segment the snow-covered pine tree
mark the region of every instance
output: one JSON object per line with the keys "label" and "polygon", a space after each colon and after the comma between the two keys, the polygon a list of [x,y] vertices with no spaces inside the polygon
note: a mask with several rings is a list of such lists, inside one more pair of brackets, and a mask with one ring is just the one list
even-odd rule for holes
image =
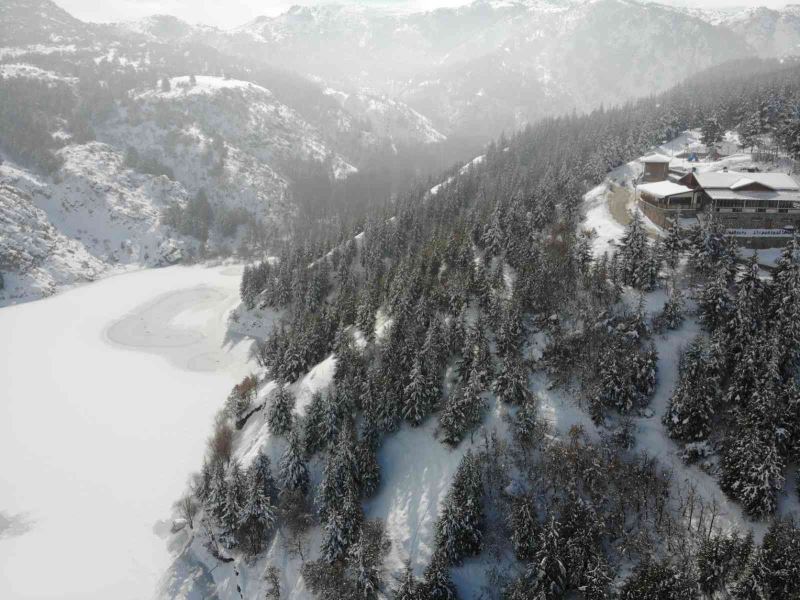
{"label": "snow-covered pine tree", "polygon": [[671,269],[676,269],[679,263],[681,255],[684,251],[685,245],[684,237],[679,222],[679,217],[677,217],[671,222],[667,232],[667,236],[663,241],[662,248],[663,258],[666,265]]}
{"label": "snow-covered pine tree", "polygon": [[224,466],[221,461],[215,461],[211,463],[211,479],[205,505],[205,509],[213,515],[218,523],[222,520],[225,510],[225,504],[228,492],[228,484],[226,479]]}
{"label": "snow-covered pine tree", "polygon": [[438,378],[446,365],[448,355],[450,354],[447,342],[447,333],[441,318],[434,315],[428,328],[426,333],[421,352],[423,359],[423,363],[428,369],[432,377]]}
{"label": "snow-covered pine tree", "polygon": [[511,542],[516,558],[520,561],[533,561],[538,546],[537,541],[539,536],[540,528],[536,515],[536,510],[532,499],[526,496],[516,496],[512,500],[508,526],[511,531]]}
{"label": "snow-covered pine tree", "polygon": [[223,530],[221,538],[223,544],[230,548],[235,547],[247,497],[247,485],[245,474],[237,460],[233,460],[229,468],[227,491],[225,499],[221,523]]}
{"label": "snow-covered pine tree", "polygon": [[665,303],[659,319],[661,324],[666,328],[672,330],[677,329],[683,323],[685,316],[685,301],[682,293],[676,282],[673,282],[670,288],[668,297]]}
{"label": "snow-covered pine tree", "polygon": [[495,207],[491,220],[484,230],[481,240],[485,251],[486,259],[496,256],[500,256],[503,251],[505,242],[505,237],[502,225],[503,220],[502,205],[498,202]]}
{"label": "snow-covered pine tree", "polygon": [[480,462],[469,450],[464,456],[455,474],[452,485],[442,504],[435,529],[436,554],[442,556],[448,564],[459,565],[467,557],[477,555],[481,550],[483,538],[483,486]]}
{"label": "snow-covered pine tree", "polygon": [[727,281],[731,278],[735,270],[737,255],[737,246],[735,238],[727,235],[725,226],[713,218],[713,212],[702,226],[693,230],[690,236],[689,253],[689,263],[693,270],[703,275],[724,275]]}
{"label": "snow-covered pine tree", "polygon": [[279,463],[279,474],[282,490],[290,492],[299,492],[304,495],[308,492],[309,484],[309,476],[308,469],[302,455],[301,443],[295,428],[290,433],[288,439],[288,444],[283,454]]}
{"label": "snow-covered pine tree", "polygon": [[305,415],[302,420],[302,429],[303,433],[302,438],[303,449],[305,456],[309,458],[325,447],[325,439],[323,435],[323,427],[326,411],[326,400],[321,392],[315,391],[312,395],[305,411]]}
{"label": "snow-covered pine tree", "polygon": [[249,554],[253,555],[261,552],[268,536],[275,524],[276,518],[276,509],[269,492],[271,477],[268,458],[264,455],[258,455],[266,460],[256,459],[247,471],[245,477],[245,500],[239,516],[238,536],[241,540],[241,544]]}
{"label": "snow-covered pine tree", "polygon": [[322,446],[329,449],[335,445],[340,436],[342,425],[342,415],[337,402],[337,396],[336,392],[332,390],[327,393],[324,397],[322,415],[319,431]]}
{"label": "snow-covered pine tree", "polygon": [[710,355],[702,339],[697,337],[682,355],[679,364],[680,379],[674,390],[663,418],[665,427],[672,438],[684,441],[696,441],[706,439],[711,430],[711,421],[713,417],[718,396],[719,384],[716,370]]}
{"label": "snow-covered pine tree", "polygon": [[761,518],[774,513],[777,503],[777,493],[783,488],[784,480],[785,460],[778,448],[774,429],[756,417],[739,410],[735,420],[735,435],[729,435],[726,439],[721,458],[720,487],[730,496],[741,503],[745,511],[754,517]]}
{"label": "snow-covered pine tree", "polygon": [[420,596],[418,591],[419,583],[415,577],[409,560],[407,562],[398,586],[394,591],[393,600],[419,600]]}
{"label": "snow-covered pine tree", "polygon": [[800,363],[800,242],[795,235],[786,246],[776,264],[769,290],[770,305],[769,310],[769,316],[770,326],[776,337],[776,345],[780,350],[779,367],[785,377],[789,378]]}
{"label": "snow-covered pine tree", "polygon": [[267,419],[270,431],[273,435],[285,435],[292,429],[295,400],[294,395],[286,387],[283,383],[279,383],[270,403]]}
{"label": "snow-covered pine tree", "polygon": [[[599,379],[595,393],[591,398],[591,410],[593,418],[597,420],[603,417],[604,408],[614,408],[624,415],[634,409],[645,405],[654,391],[656,381],[657,353],[653,344],[640,349],[638,342],[633,342],[631,338],[636,330],[632,331],[624,330],[616,330],[601,356],[599,367]],[[638,339],[638,333],[634,339]]]}
{"label": "snow-covered pine tree", "polygon": [[361,527],[359,538],[350,548],[348,554],[348,570],[353,572],[353,577],[358,597],[367,600],[375,600],[382,597],[383,579],[382,571],[384,560],[391,547],[391,543],[386,534],[384,524],[378,519],[365,521]]}
{"label": "snow-covered pine tree", "polygon": [[341,430],[335,449],[328,455],[318,492],[317,501],[320,516],[323,526],[322,554],[327,562],[334,563],[343,559],[349,548],[359,536],[363,513],[359,499],[358,466],[355,454],[352,427],[348,425]]}
{"label": "snow-covered pine tree", "polygon": [[482,395],[482,385],[477,371],[473,369],[466,386],[453,389],[441,414],[439,423],[442,436],[442,441],[451,446],[457,446],[466,435],[481,423],[486,405],[486,402]]}
{"label": "snow-covered pine tree", "polygon": [[744,117],[737,127],[740,139],[740,146],[744,149],[753,149],[758,143],[759,136],[763,133],[763,126],[761,119],[760,111],[756,110]]}
{"label": "snow-covered pine tree", "polygon": [[733,309],[733,301],[728,290],[727,278],[725,272],[720,272],[711,278],[701,290],[697,298],[700,321],[709,332],[713,332],[728,322]]}
{"label": "snow-covered pine tree", "polygon": [[266,570],[265,574],[266,588],[264,600],[281,600],[280,575],[279,569],[275,565],[270,565]]}
{"label": "snow-covered pine tree", "polygon": [[620,272],[622,283],[640,290],[650,290],[655,287],[657,272],[652,250],[649,243],[642,219],[637,210],[620,241]]}
{"label": "snow-covered pine tree", "polygon": [[493,384],[493,391],[498,398],[507,403],[522,405],[526,400],[528,393],[528,374],[521,360],[514,354],[506,354],[501,363],[501,369]]}
{"label": "snow-covered pine tree", "polygon": [[491,380],[494,375],[494,369],[492,357],[487,336],[486,324],[480,314],[474,325],[475,334],[474,343],[475,341],[473,359],[471,365],[470,379],[472,380],[475,374],[477,375],[481,391],[485,391],[488,387]]}
{"label": "snow-covered pine tree", "polygon": [[417,598],[420,600],[458,600],[459,598],[456,588],[450,576],[447,562],[441,555],[434,553],[430,563],[426,569],[423,582],[419,587],[421,592]]}
{"label": "snow-covered pine tree", "polygon": [[744,572],[753,550],[753,541],[752,532],[746,536],[741,536],[734,532],[730,534],[717,532],[701,540],[696,559],[698,580],[702,593],[711,598],[729,589],[734,580]]}
{"label": "snow-covered pine tree", "polygon": [[724,129],[716,116],[709,116],[704,122],[701,127],[701,140],[709,149],[713,149],[718,143],[722,141],[724,133]]}
{"label": "snow-covered pine tree", "polygon": [[523,448],[528,448],[533,444],[538,426],[536,399],[529,395],[519,408],[513,418],[512,423],[512,429],[514,437]]}
{"label": "snow-covered pine tree", "polygon": [[619,596],[620,600],[639,600],[647,598],[655,598],[669,600],[691,600],[700,598],[698,583],[694,580],[691,569],[673,565],[667,560],[658,561],[648,558],[640,563],[622,586]]}
{"label": "snow-covered pine tree", "polygon": [[551,515],[549,522],[543,527],[538,538],[538,545],[533,560],[529,563],[525,577],[529,583],[528,584],[534,593],[534,597],[554,598],[561,597],[567,591],[568,575],[566,568],[566,542],[561,534],[561,524]]}
{"label": "snow-covered pine tree", "polygon": [[725,339],[725,350],[729,365],[738,364],[742,357],[747,347],[764,327],[765,314],[764,303],[765,284],[760,277],[757,254],[753,254],[747,261],[737,284],[737,291],[731,315],[724,327]]}
{"label": "snow-covered pine tree", "polygon": [[512,296],[512,300],[506,303],[499,329],[496,336],[496,340],[497,354],[502,358],[512,354],[519,355],[524,329],[521,311],[517,301]]}
{"label": "snow-covered pine tree", "polygon": [[424,356],[420,355],[415,360],[410,376],[410,382],[404,390],[403,418],[415,427],[421,424],[434,408],[438,400],[440,392],[437,382],[427,371],[424,361]]}

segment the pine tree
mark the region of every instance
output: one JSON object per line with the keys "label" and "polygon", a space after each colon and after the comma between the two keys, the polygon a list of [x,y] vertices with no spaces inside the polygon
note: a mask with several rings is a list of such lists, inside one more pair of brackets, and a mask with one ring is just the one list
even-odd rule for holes
{"label": "pine tree", "polygon": [[299,492],[304,495],[308,492],[309,484],[309,476],[308,469],[302,456],[302,452],[299,437],[295,429],[289,433],[288,444],[281,458],[279,465],[280,479],[283,491],[294,492]]}
{"label": "pine tree", "polygon": [[737,283],[737,292],[732,313],[724,329],[726,338],[726,354],[730,362],[738,363],[746,348],[764,326],[763,296],[765,291],[765,286],[759,275],[759,270],[756,253],[749,258]]}
{"label": "pine tree", "polygon": [[378,448],[380,444],[380,434],[376,423],[369,415],[365,415],[361,435],[355,450],[358,476],[358,485],[362,498],[369,498],[377,492],[381,482],[381,469],[378,460]]}
{"label": "pine tree", "polygon": [[638,600],[646,598],[669,600],[690,600],[700,597],[697,582],[692,579],[691,569],[675,567],[666,561],[658,561],[647,559],[635,568],[633,573],[625,582],[619,594],[620,600]]}
{"label": "pine tree", "polygon": [[410,376],[410,383],[405,387],[404,396],[403,418],[414,426],[419,426],[432,411],[439,398],[440,391],[436,381],[427,373],[421,356],[415,360]]}
{"label": "pine tree", "polygon": [[280,581],[280,572],[278,568],[272,565],[267,568],[265,575],[267,586],[264,599],[267,600],[281,600]]}
{"label": "pine tree", "polygon": [[205,508],[220,522],[225,512],[225,507],[228,491],[228,485],[226,480],[224,467],[221,461],[214,461],[211,466],[211,478],[209,488],[205,504]]}
{"label": "pine tree", "polygon": [[473,370],[465,387],[454,389],[449,397],[440,417],[439,423],[443,441],[448,445],[457,446],[466,435],[480,424],[483,418],[486,402],[482,395],[482,386],[477,371]]}
{"label": "pine tree", "polygon": [[666,264],[670,269],[676,269],[680,260],[681,255],[685,248],[685,244],[679,222],[679,217],[672,220],[667,232],[667,236],[664,240],[662,248],[663,252],[663,257]]}
{"label": "pine tree", "polygon": [[776,263],[776,267],[772,274],[772,282],[769,290],[771,299],[769,310],[770,326],[776,335],[776,345],[780,350],[779,366],[782,372],[788,378],[800,363],[800,242],[795,235],[783,250],[781,256]]}
{"label": "pine tree", "polygon": [[537,548],[537,541],[540,529],[535,512],[535,507],[531,499],[527,497],[514,497],[512,503],[509,519],[509,527],[511,531],[511,542],[516,558],[521,561],[529,561],[534,559]]}
{"label": "pine tree", "polygon": [[384,560],[390,549],[391,543],[388,538],[382,521],[376,519],[364,522],[358,539],[349,550],[348,565],[349,570],[354,572],[355,587],[358,597],[367,600],[374,600],[381,597],[382,581],[382,569]]}
{"label": "pine tree", "polygon": [[325,466],[317,500],[323,528],[322,554],[327,562],[334,563],[343,559],[349,548],[359,536],[363,514],[359,500],[358,467],[354,449],[352,429],[348,426],[342,429],[334,451],[329,453]]}
{"label": "pine tree", "polygon": [[269,407],[268,418],[268,423],[270,431],[273,435],[286,435],[292,428],[295,399],[292,393],[280,382]]}
{"label": "pine tree", "polygon": [[647,239],[647,235],[641,218],[638,212],[635,212],[632,219],[620,241],[620,271],[622,283],[641,290],[650,290],[655,287],[658,268],[654,256]]}
{"label": "pine tree", "polygon": [[673,330],[681,326],[684,320],[685,303],[683,295],[676,283],[673,283],[670,288],[670,292],[659,319],[665,328]]}
{"label": "pine tree", "polygon": [[713,116],[706,119],[701,128],[701,137],[702,141],[709,149],[713,149],[718,143],[722,141],[724,132],[722,127],[716,117]]}
{"label": "pine tree", "polygon": [[497,348],[497,352],[500,357],[505,357],[511,354],[520,355],[520,347],[524,331],[523,321],[517,300],[512,299],[508,304],[504,312],[497,336],[496,344]]}
{"label": "pine tree", "polygon": [[715,404],[718,398],[718,381],[715,368],[710,356],[701,339],[697,337],[682,356],[679,365],[680,379],[670,399],[668,408],[663,419],[670,437],[685,441],[694,441],[706,439],[711,430],[711,421],[713,417]]}
{"label": "pine tree", "polygon": [[735,421],[736,435],[727,438],[720,462],[721,469],[720,486],[730,496],[740,502],[747,513],[758,518],[773,514],[777,505],[777,494],[784,485],[784,460],[776,444],[774,431],[760,422],[755,418],[740,411]]}
{"label": "pine tree", "polygon": [[442,505],[435,529],[436,553],[441,555],[449,564],[458,565],[467,557],[476,555],[481,551],[483,536],[483,487],[481,469],[476,458],[469,451],[463,458],[455,475],[453,483]]}
{"label": "pine tree", "polygon": [[260,455],[261,460],[257,459],[248,470],[245,477],[246,479],[245,500],[240,512],[238,530],[249,553],[254,554],[260,553],[267,536],[274,526],[276,518],[276,510],[270,495],[271,481],[271,475],[269,471],[269,462],[266,456]]}
{"label": "pine tree", "polygon": [[550,521],[545,525],[538,538],[538,546],[534,558],[528,567],[526,577],[535,593],[544,598],[559,598],[567,591],[568,577],[565,554],[566,550],[561,530],[561,526],[552,515]]}
{"label": "pine tree", "polygon": [[321,392],[317,391],[312,394],[309,403],[306,408],[305,415],[302,421],[303,425],[303,447],[305,455],[310,458],[319,451],[325,448],[326,440],[323,434],[323,425],[326,413],[326,400]]}
{"label": "pine tree", "polygon": [[731,535],[716,533],[702,540],[697,555],[698,582],[702,593],[709,597],[730,587],[730,583],[744,571],[753,549],[753,542],[752,533],[745,537],[739,537],[735,532]]}
{"label": "pine tree", "polygon": [[420,598],[426,600],[458,600],[459,596],[450,576],[448,570],[447,562],[440,555],[434,554],[429,565],[426,569],[421,590]]}
{"label": "pine tree", "polygon": [[692,268],[697,272],[704,275],[717,275],[724,276],[726,280],[730,278],[734,271],[737,258],[737,246],[735,238],[727,235],[725,226],[713,218],[713,212],[701,227],[695,229],[690,237],[690,245],[689,262]]}
{"label": "pine tree", "polygon": [[419,583],[414,576],[410,561],[407,561],[399,587],[394,591],[393,600],[418,600],[420,596],[418,591]]}
{"label": "pine tree", "polygon": [[501,371],[496,378],[493,385],[493,390],[496,396],[503,401],[512,404],[522,405],[526,400],[528,393],[528,375],[521,361],[513,354],[508,354],[502,361]]}
{"label": "pine tree", "polygon": [[230,465],[229,470],[227,490],[221,522],[223,527],[223,543],[229,547],[235,546],[238,533],[244,511],[245,504],[247,500],[247,486],[245,476],[238,461],[234,460]]}
{"label": "pine tree", "polygon": [[711,279],[702,289],[698,298],[699,315],[701,323],[708,331],[713,332],[722,326],[727,323],[733,310],[733,302],[729,293],[726,279],[724,273],[721,273]]}
{"label": "pine tree", "polygon": [[538,425],[536,401],[531,397],[529,397],[522,404],[514,416],[512,423],[514,437],[523,448],[529,448],[534,441]]}

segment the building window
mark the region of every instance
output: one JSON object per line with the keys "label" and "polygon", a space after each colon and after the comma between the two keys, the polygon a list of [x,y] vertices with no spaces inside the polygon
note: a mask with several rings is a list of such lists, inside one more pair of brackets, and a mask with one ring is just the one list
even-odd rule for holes
{"label": "building window", "polygon": [[740,213],[742,212],[742,208],[734,208],[731,210],[735,213]]}
{"label": "building window", "polygon": [[765,213],[766,211],[766,209],[764,208],[757,208],[756,211],[758,213]]}
{"label": "building window", "polygon": [[778,213],[788,213],[788,209],[784,208],[780,208],[782,209],[778,209]]}

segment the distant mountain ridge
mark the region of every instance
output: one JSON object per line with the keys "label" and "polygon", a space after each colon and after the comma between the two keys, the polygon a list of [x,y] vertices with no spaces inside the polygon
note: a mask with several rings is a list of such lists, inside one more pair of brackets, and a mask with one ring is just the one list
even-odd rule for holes
{"label": "distant mountain ridge", "polygon": [[[759,53],[751,47],[760,41],[732,20],[713,16],[718,13],[677,8],[628,0],[538,0],[501,2],[478,0],[463,6],[411,13],[380,8],[339,4],[294,7],[276,17],[260,17],[229,31],[198,28],[183,36],[192,39],[236,55],[260,58],[268,63],[318,77],[343,90],[377,92],[402,101],[431,120],[434,126],[445,134],[473,132],[489,138],[504,129],[514,129],[548,114],[588,109],[663,90],[694,73],[722,62],[754,55],[773,56],[792,43],[763,44]],[[792,36],[789,10],[782,12],[788,39]]]}

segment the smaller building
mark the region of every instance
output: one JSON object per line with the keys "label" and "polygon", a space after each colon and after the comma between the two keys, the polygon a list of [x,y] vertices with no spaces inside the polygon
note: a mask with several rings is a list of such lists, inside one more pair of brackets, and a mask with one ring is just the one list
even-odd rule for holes
{"label": "smaller building", "polygon": [[640,161],[644,165],[644,169],[641,181],[645,183],[663,181],[667,179],[669,174],[669,166],[672,158],[661,154],[655,153],[641,158]]}
{"label": "smaller building", "polygon": [[679,216],[684,217],[694,217],[698,211],[696,191],[686,186],[670,181],[659,181],[651,183],[645,183],[638,185],[636,190],[638,203],[643,213],[654,223],[660,227],[667,228],[673,220]]}

